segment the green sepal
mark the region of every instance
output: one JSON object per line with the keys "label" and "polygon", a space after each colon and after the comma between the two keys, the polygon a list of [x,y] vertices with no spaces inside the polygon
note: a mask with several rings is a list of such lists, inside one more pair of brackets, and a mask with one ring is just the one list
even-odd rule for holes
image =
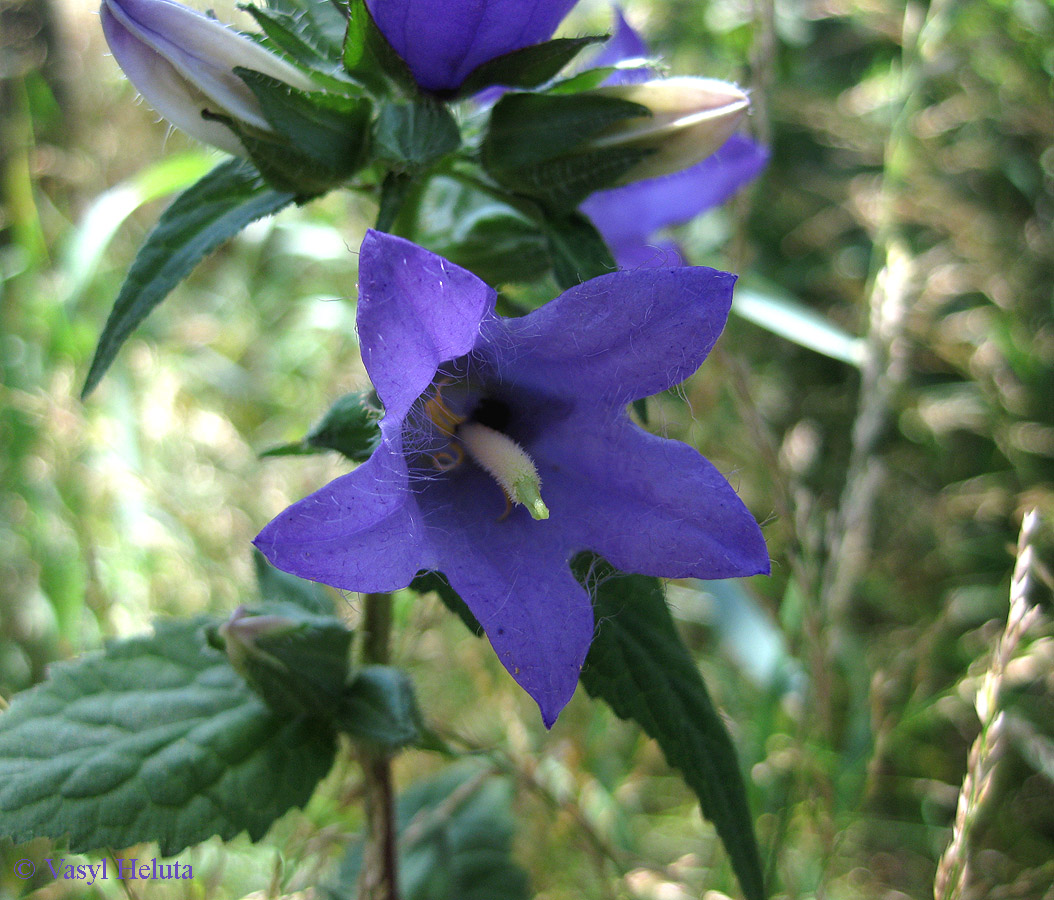
{"label": "green sepal", "polygon": [[67,839],[73,853],[156,841],[165,857],[215,835],[226,841],[245,831],[254,842],[288,809],[304,805],[334,762],[335,734],[306,720],[277,715],[256,696],[219,653],[208,646],[203,632],[212,620],[158,622],[152,635],[111,642],[103,652],[53,666],[49,680],[16,696],[0,718],[0,832],[18,843],[37,838]]}
{"label": "green sepal", "polygon": [[487,61],[473,70],[458,89],[457,96],[466,97],[492,86],[526,89],[535,88],[551,80],[586,47],[607,40],[611,35],[600,35],[571,38],[558,38],[519,49]]}
{"label": "green sepal", "polygon": [[324,170],[324,176],[314,175],[311,180],[321,179],[334,185],[346,179],[366,162],[369,145],[372,104],[366,97],[352,97],[326,92],[307,92],[292,87],[279,80],[253,70],[237,67],[234,71],[252,91],[270,125],[306,158]]}
{"label": "green sepal", "polygon": [[549,207],[561,211],[570,211],[593,192],[614,185],[620,177],[654,151],[637,147],[592,148],[588,141],[610,126],[622,120],[652,115],[647,107],[620,99],[591,93],[569,94],[540,94],[515,93],[506,95],[495,105],[481,149],[481,159],[484,167],[495,180],[513,191],[537,198]]}
{"label": "green sepal", "polygon": [[[300,9],[293,11],[262,8],[253,4],[239,4],[239,8],[253,17],[266,36],[268,43],[292,60],[312,78],[328,88],[343,92],[359,86],[350,79],[340,63],[341,41],[333,43],[331,34],[317,25],[308,10]],[[336,11],[335,7],[326,0],[325,6]],[[314,4],[318,8],[322,8],[323,4]],[[340,32],[343,37],[343,24]]]}
{"label": "green sepal", "polygon": [[443,105],[429,98],[422,98],[407,102],[395,102],[382,104],[373,130],[374,156],[387,162],[398,171],[413,171],[423,169],[443,156],[456,150],[461,144],[460,130],[449,110]]}
{"label": "green sepal", "polygon": [[[747,900],[765,900],[764,878],[745,787],[733,742],[708,693],[699,670],[680,637],[666,604],[661,581],[653,577],[620,573],[592,554],[580,554],[571,565],[579,581],[589,586],[597,628],[579,680],[590,696],[605,701],[620,718],[634,720],[658,743],[669,765],[679,770],[721,838]],[[477,637],[484,633],[477,620],[441,574],[431,573],[416,578],[411,587],[420,592],[434,591]]]}
{"label": "green sepal", "polygon": [[[290,23],[290,28],[305,42],[318,49],[326,58],[339,60],[347,25],[347,16],[341,5],[329,0],[266,0],[267,13]],[[252,4],[245,4],[244,8],[251,12]]]}
{"label": "green sepal", "polygon": [[582,213],[574,212],[561,217],[553,217],[546,220],[546,236],[553,266],[554,275],[561,288],[566,289],[593,278],[616,271],[617,265],[610,250],[595,226]]}
{"label": "green sepal", "polygon": [[295,192],[273,189],[249,161],[232,159],[220,164],[183,193],[166,209],[140,249],[130,269],[101,335],[82,393],[83,398],[94,389],[131,333],[177,284],[189,274],[199,261],[254,220],[276,212],[295,201]]}
{"label": "green sepal", "polygon": [[297,604],[270,604],[254,609],[240,607],[216,630],[231,664],[272,709],[284,716],[303,716],[327,722],[333,721],[342,702],[349,676],[349,653],[353,635],[339,618],[308,613]]}
{"label": "green sepal", "polygon": [[372,390],[347,393],[334,403],[323,417],[308,433],[302,441],[275,447],[263,452],[260,457],[312,454],[332,450],[339,452],[353,462],[363,462],[370,457],[380,440],[379,421],[382,415],[376,395]]}
{"label": "green sepal", "polygon": [[[487,771],[475,762],[452,767],[429,779],[416,782],[398,797],[396,809],[400,854],[398,873],[400,898],[408,900],[527,900],[531,895],[527,874],[513,859],[514,820],[512,814],[512,787],[507,779]],[[322,888],[326,900],[353,900],[357,895],[356,888],[362,863],[362,844],[357,842],[349,849],[341,865],[337,884]]]}
{"label": "green sepal", "polygon": [[391,88],[395,87],[402,93],[412,96],[418,93],[416,82],[406,63],[395,51],[374,20],[364,0],[350,0],[348,24],[343,49],[342,59],[345,70],[354,79],[380,96],[392,93]]}

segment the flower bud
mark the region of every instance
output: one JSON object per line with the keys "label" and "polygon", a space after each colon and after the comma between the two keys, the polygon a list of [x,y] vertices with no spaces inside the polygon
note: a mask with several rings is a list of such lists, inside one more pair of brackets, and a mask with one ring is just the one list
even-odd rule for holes
{"label": "flower bud", "polygon": [[627,84],[598,88],[595,93],[637,103],[650,109],[653,116],[625,119],[605,130],[590,141],[590,148],[633,147],[653,149],[652,153],[622,176],[618,185],[669,174],[688,168],[713,154],[731,137],[749,106],[749,98],[741,89],[730,83],[714,79],[691,77],[674,77],[634,84]]}
{"label": "flower bud", "polygon": [[271,129],[250,89],[234,71],[235,66],[258,71],[302,90],[314,90],[314,83],[302,72],[236,31],[172,0],[103,0],[100,12],[105,37],[118,64],[150,105],[169,122],[197,139],[239,156],[247,153],[233,132],[220,122],[203,117],[205,111],[229,117],[246,126],[268,133]]}

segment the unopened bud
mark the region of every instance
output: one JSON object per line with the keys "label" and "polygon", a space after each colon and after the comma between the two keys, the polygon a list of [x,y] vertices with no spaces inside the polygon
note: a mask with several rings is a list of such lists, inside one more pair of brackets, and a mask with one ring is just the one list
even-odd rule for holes
{"label": "unopened bud", "polygon": [[749,98],[741,89],[730,83],[714,79],[691,77],[676,77],[600,88],[595,93],[629,101],[646,107],[652,111],[651,117],[626,118],[589,141],[592,148],[624,147],[653,149],[652,153],[622,176],[618,183],[623,184],[669,174],[688,168],[713,154],[731,137],[749,107]]}
{"label": "unopened bud", "polygon": [[104,34],[115,59],[134,86],[163,118],[197,139],[239,156],[247,153],[233,132],[221,122],[202,117],[203,111],[227,117],[247,127],[268,133],[271,129],[250,89],[233,70],[238,67],[257,71],[302,90],[316,89],[310,78],[257,43],[218,22],[172,0],[103,0],[100,12]]}

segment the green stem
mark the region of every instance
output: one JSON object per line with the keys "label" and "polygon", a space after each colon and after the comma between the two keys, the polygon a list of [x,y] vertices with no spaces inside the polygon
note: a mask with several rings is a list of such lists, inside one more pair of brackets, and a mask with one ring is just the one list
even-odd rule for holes
{"label": "green stem", "polygon": [[[397,833],[390,756],[382,751],[360,745],[359,754],[363,775],[366,834],[362,865],[357,890],[358,900],[399,900],[397,869]],[[387,594],[365,594],[363,602],[361,660],[364,665],[383,665],[389,662],[392,615],[392,597]]]}

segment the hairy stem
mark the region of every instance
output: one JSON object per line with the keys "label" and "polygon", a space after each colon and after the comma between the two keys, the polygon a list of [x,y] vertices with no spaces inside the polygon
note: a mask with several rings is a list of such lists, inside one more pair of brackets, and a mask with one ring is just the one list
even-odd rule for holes
{"label": "hairy stem", "polygon": [[[397,837],[390,755],[376,749],[360,746],[359,756],[363,774],[364,804],[366,819],[366,832],[362,866],[357,889],[358,900],[398,900]],[[383,665],[389,662],[392,609],[392,600],[389,594],[365,594],[363,601],[361,660],[365,665]]]}

